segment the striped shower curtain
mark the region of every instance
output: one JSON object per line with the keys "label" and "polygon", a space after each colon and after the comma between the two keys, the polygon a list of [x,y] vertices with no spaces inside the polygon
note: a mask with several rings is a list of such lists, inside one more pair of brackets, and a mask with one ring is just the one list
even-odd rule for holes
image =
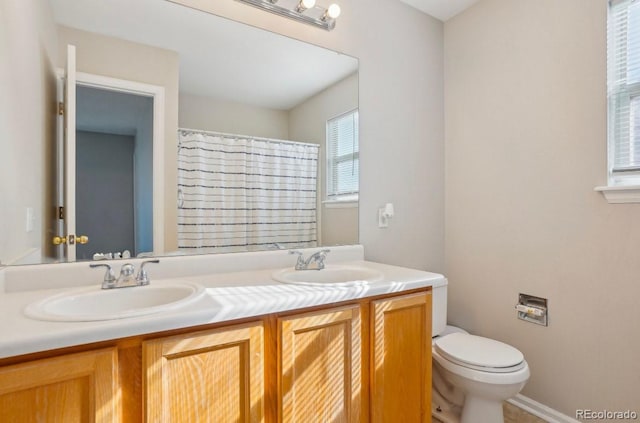
{"label": "striped shower curtain", "polygon": [[180,250],[206,253],[252,251],[274,248],[301,248],[317,246],[317,180],[319,145],[248,137],[184,129],[179,129],[178,134],[178,246]]}

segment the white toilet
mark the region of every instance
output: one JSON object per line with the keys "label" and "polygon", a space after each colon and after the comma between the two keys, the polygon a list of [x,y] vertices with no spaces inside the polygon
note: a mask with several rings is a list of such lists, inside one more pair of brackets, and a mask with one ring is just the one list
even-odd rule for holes
{"label": "white toilet", "polygon": [[514,347],[492,339],[471,335],[462,329],[446,325],[446,317],[447,285],[433,288],[433,345],[432,350],[433,360],[432,413],[434,417],[445,423],[504,423],[502,407],[503,401],[518,394],[529,378],[530,371],[522,353]]}

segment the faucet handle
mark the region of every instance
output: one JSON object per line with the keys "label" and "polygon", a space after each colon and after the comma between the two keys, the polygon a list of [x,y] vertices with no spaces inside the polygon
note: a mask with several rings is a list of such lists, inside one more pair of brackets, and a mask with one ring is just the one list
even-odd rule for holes
{"label": "faucet handle", "polygon": [[151,263],[160,263],[159,259],[153,259],[155,260],[151,260],[143,261],[140,265],[140,269],[137,276],[136,277],[136,281],[137,281],[139,285],[148,285],[150,282],[147,272],[144,268],[146,264]]}
{"label": "faucet handle", "polygon": [[90,268],[106,267],[107,269],[104,276],[102,287],[102,289],[112,288],[115,284],[116,278],[111,266],[109,264],[101,263],[99,264],[90,264]]}
{"label": "faucet handle", "polygon": [[328,253],[332,250],[328,249],[323,249],[312,255],[316,257],[317,269],[321,270],[325,268],[325,264],[324,262]]}
{"label": "faucet handle", "polygon": [[303,257],[303,253],[301,251],[297,250],[289,250],[289,255],[297,254],[298,255],[297,260],[295,267],[296,270],[299,270],[304,269],[305,265],[305,261]]}

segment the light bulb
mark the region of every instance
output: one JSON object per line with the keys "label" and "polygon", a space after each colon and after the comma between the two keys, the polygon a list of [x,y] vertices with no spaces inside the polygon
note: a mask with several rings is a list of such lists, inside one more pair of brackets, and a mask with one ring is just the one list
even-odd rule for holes
{"label": "light bulb", "polygon": [[309,9],[314,7],[316,2],[316,0],[301,0],[300,5],[299,7],[304,10],[305,9]]}
{"label": "light bulb", "polygon": [[329,18],[334,19],[338,18],[340,16],[341,10],[340,6],[336,4],[331,4],[328,8],[326,13]]}

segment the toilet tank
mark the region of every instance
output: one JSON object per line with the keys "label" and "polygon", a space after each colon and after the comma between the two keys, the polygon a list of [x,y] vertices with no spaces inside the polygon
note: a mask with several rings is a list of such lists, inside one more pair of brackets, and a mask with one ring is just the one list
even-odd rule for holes
{"label": "toilet tank", "polygon": [[445,330],[447,323],[447,292],[448,282],[446,278],[444,278],[444,284],[438,286],[434,286],[432,290],[432,337],[440,334]]}

